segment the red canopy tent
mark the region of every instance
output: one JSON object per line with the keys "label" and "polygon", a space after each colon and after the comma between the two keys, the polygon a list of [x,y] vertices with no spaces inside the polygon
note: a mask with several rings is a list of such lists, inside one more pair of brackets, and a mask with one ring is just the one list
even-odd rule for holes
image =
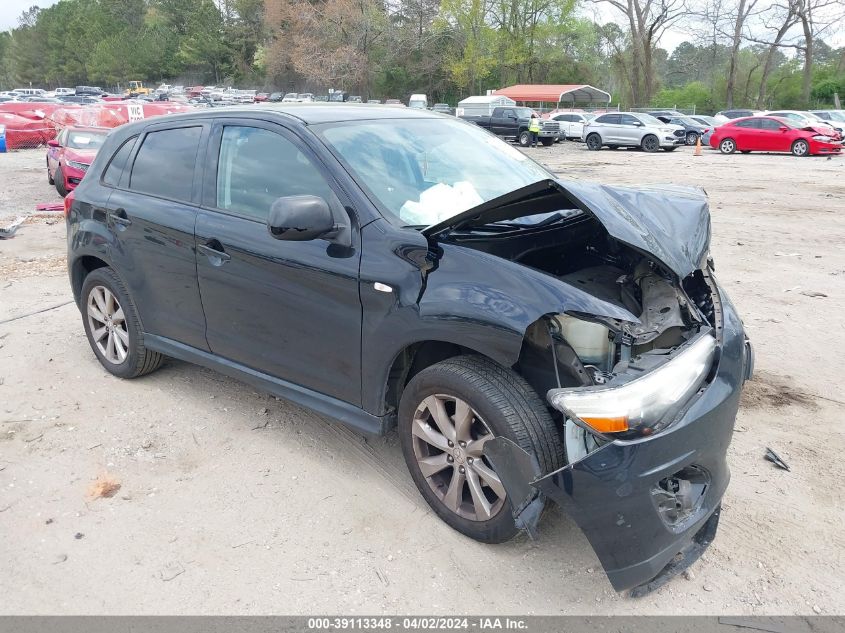
{"label": "red canopy tent", "polygon": [[542,84],[532,85],[520,84],[497,90],[493,94],[506,96],[519,103],[554,103],[557,107],[564,106],[573,107],[591,105],[608,105],[611,100],[611,95],[607,92],[588,85],[546,85]]}

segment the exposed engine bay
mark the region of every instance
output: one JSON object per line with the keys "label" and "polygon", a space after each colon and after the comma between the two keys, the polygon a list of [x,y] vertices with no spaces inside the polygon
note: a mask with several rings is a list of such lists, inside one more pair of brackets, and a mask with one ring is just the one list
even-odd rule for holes
{"label": "exposed engine bay", "polygon": [[[481,250],[542,271],[569,285],[586,292],[601,302],[622,308],[632,316],[629,320],[584,313],[548,314],[531,325],[526,332],[518,365],[519,371],[540,394],[562,387],[585,387],[625,383],[659,365],[693,338],[715,326],[713,296],[704,271],[698,270],[679,283],[676,275],[651,258],[611,237],[595,218],[579,209],[566,209],[450,232],[450,242]],[[567,447],[572,447],[570,435],[576,434],[580,440],[590,439],[567,419],[564,423]],[[602,434],[592,433],[594,447],[602,443]]]}

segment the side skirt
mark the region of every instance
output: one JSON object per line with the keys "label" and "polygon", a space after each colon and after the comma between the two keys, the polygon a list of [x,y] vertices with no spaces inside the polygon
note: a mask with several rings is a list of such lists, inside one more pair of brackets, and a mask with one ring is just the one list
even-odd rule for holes
{"label": "side skirt", "polygon": [[372,435],[383,435],[391,425],[389,416],[375,416],[354,405],[255,370],[235,362],[164,337],[144,333],[144,344],[148,348],[168,356],[203,366],[251,385],[258,389],[308,408],[338,421],[358,431]]}

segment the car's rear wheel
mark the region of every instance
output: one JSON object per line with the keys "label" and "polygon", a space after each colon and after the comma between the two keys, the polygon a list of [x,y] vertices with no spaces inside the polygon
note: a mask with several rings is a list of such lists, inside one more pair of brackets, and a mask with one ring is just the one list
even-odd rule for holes
{"label": "car's rear wheel", "polygon": [[719,147],[721,153],[726,154],[731,154],[735,152],[737,148],[736,143],[732,138],[725,138],[720,142]]}
{"label": "car's rear wheel", "polygon": [[60,196],[67,197],[68,191],[66,187],[65,178],[60,165],[58,165],[56,170],[54,178],[55,184],[56,189]]}
{"label": "car's rear wheel", "polygon": [[440,362],[421,371],[407,385],[402,395],[399,413],[399,432],[403,453],[414,482],[429,505],[449,526],[474,539],[489,543],[503,542],[513,537],[517,532],[504,487],[488,459],[483,454],[484,443],[495,437],[504,435],[536,458],[543,473],[563,466],[564,454],[561,439],[547,408],[523,378],[510,369],[478,356],[460,356]]}
{"label": "car's rear wheel", "polygon": [[686,136],[686,144],[691,146],[696,144],[699,138],[699,134],[695,132],[688,132]]}
{"label": "car's rear wheel", "polygon": [[796,156],[801,157],[809,155],[809,143],[803,139],[799,139],[794,141],[791,147],[791,153]]}
{"label": "car's rear wheel", "polygon": [[653,135],[646,135],[641,142],[641,146],[644,151],[649,152],[657,152],[660,147],[659,139]]}
{"label": "car's rear wheel", "polygon": [[164,358],[161,354],[150,350],[145,347],[137,310],[122,282],[112,269],[106,267],[93,270],[83,281],[80,297],[85,332],[92,349],[100,362],[107,371],[122,378],[132,378],[144,375],[158,369]]}
{"label": "car's rear wheel", "polygon": [[524,131],[519,134],[518,141],[521,147],[528,147],[530,143],[530,134],[528,131]]}
{"label": "car's rear wheel", "polygon": [[586,137],[585,141],[588,149],[593,151],[597,151],[601,149],[602,145],[602,141],[600,135],[596,133],[591,133]]}

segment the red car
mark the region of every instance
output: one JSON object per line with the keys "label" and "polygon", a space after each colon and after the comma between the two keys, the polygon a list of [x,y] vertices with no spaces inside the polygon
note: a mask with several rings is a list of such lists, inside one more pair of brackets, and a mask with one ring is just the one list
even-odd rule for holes
{"label": "red car", "polygon": [[269,98],[269,94],[268,93],[260,92],[262,93],[257,93],[255,96],[254,101],[258,103],[263,102],[267,102]]}
{"label": "red car", "polygon": [[109,130],[104,128],[66,127],[57,135],[56,139],[48,140],[47,159],[47,170],[48,182],[56,187],[59,194],[63,197],[78,185],[105,140]]}
{"label": "red car", "polygon": [[822,131],[813,127],[802,127],[787,119],[768,116],[754,116],[741,118],[729,121],[715,128],[709,140],[710,146],[718,149],[724,154],[731,154],[738,150],[744,154],[753,151],[774,152],[789,152],[796,156],[840,153],[842,149],[841,137],[837,134],[830,136]]}

